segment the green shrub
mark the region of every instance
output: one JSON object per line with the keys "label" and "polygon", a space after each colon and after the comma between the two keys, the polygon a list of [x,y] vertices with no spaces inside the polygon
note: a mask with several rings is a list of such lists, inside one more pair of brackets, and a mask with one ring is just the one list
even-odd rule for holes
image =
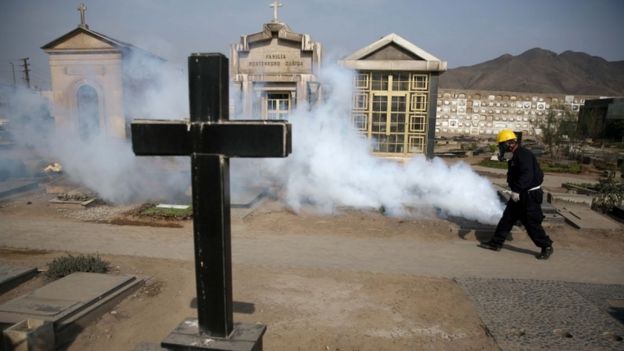
{"label": "green shrub", "polygon": [[48,269],[46,273],[46,276],[53,279],[61,278],[75,272],[106,273],[109,269],[110,263],[101,259],[98,255],[81,255],[75,256],[70,255],[56,258],[50,263],[48,265]]}
{"label": "green shrub", "polygon": [[146,216],[155,218],[166,219],[188,219],[192,218],[193,210],[192,205],[185,209],[167,208],[159,208],[152,204],[150,204],[139,210],[139,216]]}
{"label": "green shrub", "polygon": [[577,163],[564,164],[558,163],[549,163],[543,162],[539,164],[544,172],[567,173],[572,173],[577,174],[581,173],[582,169],[581,164]]}
{"label": "green shrub", "polygon": [[616,206],[622,206],[624,203],[624,184],[616,180],[614,176],[615,172],[610,172],[608,176],[600,179],[597,187],[598,193],[592,200],[592,208],[604,212],[611,211]]}
{"label": "green shrub", "polygon": [[480,166],[492,168],[501,169],[507,169],[508,165],[506,161],[496,161],[488,159],[483,159],[479,164]]}

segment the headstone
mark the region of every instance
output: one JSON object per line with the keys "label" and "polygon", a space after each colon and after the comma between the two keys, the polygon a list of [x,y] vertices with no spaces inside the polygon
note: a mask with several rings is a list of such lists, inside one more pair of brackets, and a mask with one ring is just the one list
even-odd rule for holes
{"label": "headstone", "polygon": [[262,337],[266,329],[263,325],[233,324],[231,255],[229,157],[287,157],[291,151],[291,125],[283,121],[229,121],[228,60],[223,54],[193,54],[189,60],[190,121],[136,121],[132,123],[132,135],[133,149],[136,155],[191,156],[191,161],[195,262],[198,318],[185,321],[163,341],[162,346],[171,350],[262,350]]}
{"label": "headstone", "polygon": [[49,322],[53,323],[56,336],[57,343],[61,344],[70,338],[74,327],[98,316],[94,311],[101,313],[105,311],[104,307],[113,305],[142,285],[143,280],[133,276],[122,276],[94,273],[74,273],[37,289],[30,293],[4,303],[0,305],[0,325],[9,326],[27,319]]}

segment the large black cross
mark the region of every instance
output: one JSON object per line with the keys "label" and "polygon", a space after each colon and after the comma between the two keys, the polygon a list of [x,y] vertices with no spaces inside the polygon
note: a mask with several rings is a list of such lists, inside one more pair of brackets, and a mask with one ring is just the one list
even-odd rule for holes
{"label": "large black cross", "polygon": [[191,156],[194,241],[197,294],[197,307],[199,331],[210,336],[227,338],[233,330],[230,214],[229,157],[287,157],[291,152],[291,125],[284,121],[229,121],[229,93],[228,60],[223,54],[192,54],[188,61],[189,75],[190,121],[136,120],[131,124],[133,151],[137,155]]}

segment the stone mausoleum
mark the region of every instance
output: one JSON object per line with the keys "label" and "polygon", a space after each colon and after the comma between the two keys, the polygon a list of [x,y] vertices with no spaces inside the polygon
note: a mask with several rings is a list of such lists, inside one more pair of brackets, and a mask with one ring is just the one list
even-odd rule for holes
{"label": "stone mausoleum", "polygon": [[352,118],[356,128],[370,139],[374,139],[374,153],[380,156],[391,157],[408,157],[414,154],[424,154],[431,158],[433,154],[438,84],[438,76],[446,70],[448,64],[394,33],[385,36],[369,45],[353,53],[339,62],[345,67],[355,70]]}
{"label": "stone mausoleum", "polygon": [[624,98],[604,98],[596,99],[586,100],[584,104],[580,109],[578,123],[578,130],[581,136],[585,138],[589,138],[615,141],[620,142],[624,141]]}
{"label": "stone mausoleum", "polygon": [[234,115],[249,118],[276,119],[283,119],[298,106],[313,105],[318,100],[320,92],[320,86],[317,80],[317,75],[321,67],[321,45],[311,40],[310,35],[295,33],[286,24],[278,21],[278,8],[280,4],[275,2],[271,5],[274,9],[273,18],[271,22],[264,24],[261,32],[241,36],[239,43],[232,45],[230,60],[230,78],[233,86],[230,93],[233,105]]}
{"label": "stone mausoleum", "polygon": [[78,8],[80,12],[81,21],[77,28],[43,46],[42,49],[48,54],[51,76],[51,90],[48,94],[51,100],[52,112],[56,123],[76,132],[83,139],[88,139],[99,133],[125,139],[128,135],[128,122],[131,112],[126,104],[127,100],[141,95],[150,85],[150,74],[146,71],[140,79],[130,78],[126,71],[129,57],[133,55],[152,58],[154,62],[164,63],[164,60],[131,45],[91,30],[85,20],[86,6],[82,5]]}

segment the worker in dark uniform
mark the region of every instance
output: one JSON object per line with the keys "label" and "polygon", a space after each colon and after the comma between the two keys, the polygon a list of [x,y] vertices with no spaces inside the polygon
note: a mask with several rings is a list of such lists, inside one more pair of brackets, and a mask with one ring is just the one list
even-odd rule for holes
{"label": "worker in dark uniform", "polygon": [[501,249],[506,238],[515,223],[520,220],[526,229],[529,236],[536,246],[541,247],[541,252],[536,255],[536,259],[547,260],[553,253],[552,241],[542,227],[543,216],[541,205],[543,198],[543,191],[540,187],[544,177],[536,158],[531,151],[519,145],[515,134],[512,130],[506,129],[498,133],[497,140],[501,159],[505,152],[510,152],[514,155],[508,162],[507,182],[512,192],[506,207],[496,229],[494,236],[487,242],[481,243],[481,247],[497,251]]}

